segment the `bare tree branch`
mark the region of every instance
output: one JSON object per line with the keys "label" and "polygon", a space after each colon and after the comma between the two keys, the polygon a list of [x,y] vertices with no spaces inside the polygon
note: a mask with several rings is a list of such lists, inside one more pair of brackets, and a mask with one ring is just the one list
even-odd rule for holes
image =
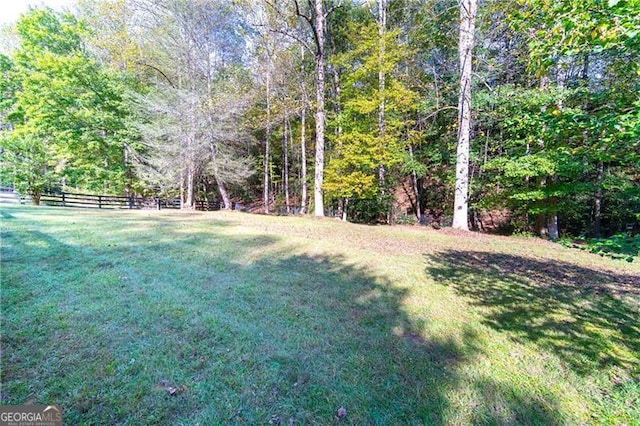
{"label": "bare tree branch", "polygon": [[278,28],[274,28],[266,24],[254,24],[255,27],[265,28],[271,32],[283,35],[292,39],[298,42],[307,50],[311,53],[315,55],[315,51],[311,47],[308,42],[293,32],[284,29]]}
{"label": "bare tree branch", "polygon": [[[293,0],[295,4],[296,8],[296,15],[306,20],[309,25],[311,29],[313,34],[316,47],[316,52],[311,52],[316,56],[318,55],[322,47],[318,36],[318,32],[313,19],[301,13],[300,10],[298,0]],[[310,7],[312,3],[308,0]],[[312,6],[309,10],[314,10]]]}
{"label": "bare tree branch", "polygon": [[176,86],[172,81],[163,71],[156,67],[152,65],[138,61],[135,63],[138,65],[145,66],[154,70],[163,76],[171,86],[171,87],[175,89],[177,87]]}
{"label": "bare tree branch", "polygon": [[344,6],[344,4],[339,4],[329,9],[325,14],[325,19],[338,9]]}

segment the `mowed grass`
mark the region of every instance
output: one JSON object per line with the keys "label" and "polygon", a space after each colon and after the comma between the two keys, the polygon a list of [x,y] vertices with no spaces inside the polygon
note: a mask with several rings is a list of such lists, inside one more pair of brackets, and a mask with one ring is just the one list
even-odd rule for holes
{"label": "mowed grass", "polygon": [[[2,208],[2,333],[1,404],[61,404],[66,424],[383,424],[640,424],[640,259],[630,265],[535,239],[508,238],[403,227],[375,227],[347,224],[331,219],[256,216],[232,212],[194,213],[143,211],[97,211],[16,206]],[[336,417],[338,407],[346,408],[346,417]]]}

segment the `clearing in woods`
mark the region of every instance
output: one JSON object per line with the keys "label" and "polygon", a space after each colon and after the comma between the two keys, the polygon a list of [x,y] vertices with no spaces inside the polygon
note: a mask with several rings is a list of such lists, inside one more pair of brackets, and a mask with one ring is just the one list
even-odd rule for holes
{"label": "clearing in woods", "polygon": [[535,239],[499,237],[402,227],[374,227],[307,218],[257,216],[230,212],[196,213],[145,211],[99,211],[17,206],[2,208],[2,404],[60,404],[68,424],[276,424],[514,424],[637,424],[640,417],[640,262],[616,261]]}

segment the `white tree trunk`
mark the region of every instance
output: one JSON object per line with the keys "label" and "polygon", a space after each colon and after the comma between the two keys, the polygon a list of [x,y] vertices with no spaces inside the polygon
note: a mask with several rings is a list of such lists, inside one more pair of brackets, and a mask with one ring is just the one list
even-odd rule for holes
{"label": "white tree trunk", "polygon": [[263,167],[264,171],[263,178],[263,195],[264,213],[269,215],[269,174],[270,152],[270,138],[271,130],[270,107],[270,71],[268,69],[266,79],[266,117],[265,147],[264,162]]}
{"label": "white tree trunk", "polygon": [[[379,68],[378,72],[379,94],[380,100],[378,108],[378,123],[379,137],[384,150],[385,140],[385,104],[385,98],[384,94],[386,81],[385,80],[385,74],[383,69],[385,52],[385,43],[387,14],[387,0],[378,0],[378,31],[379,35],[378,56],[378,64]],[[378,177],[381,200],[386,204],[385,195],[385,175],[386,173],[384,164],[378,164]],[[390,222],[390,210],[387,215],[387,222]]]}
{"label": "white tree trunk", "polygon": [[187,169],[186,182],[186,193],[185,202],[182,208],[186,209],[191,210],[195,208],[195,165],[192,159],[190,159]]}
{"label": "white tree trunk", "polygon": [[289,215],[291,211],[290,199],[289,186],[289,146],[289,136],[291,136],[290,125],[288,116],[285,112],[285,119],[283,125],[283,181],[285,196],[285,201],[286,211]]}
{"label": "white tree trunk", "polygon": [[378,108],[378,121],[379,135],[381,139],[384,137],[385,131],[385,99],[384,95],[385,87],[385,74],[383,70],[385,51],[386,19],[386,12],[387,4],[386,0],[378,0],[378,31],[379,35],[378,56],[378,64],[379,68],[378,73],[378,77],[380,102]]}
{"label": "white tree trunk", "polygon": [[231,210],[231,202],[226,189],[224,182],[220,176],[218,165],[217,150],[215,143],[211,142],[210,145],[210,149],[213,171],[214,178],[218,187],[218,190],[223,201],[223,210]]}
{"label": "white tree trunk", "polygon": [[477,10],[477,0],[460,0],[459,60],[460,64],[460,81],[458,111],[458,138],[456,164],[455,197],[454,204],[453,227],[457,229],[468,230],[468,202],[470,137],[471,119],[471,93],[472,71],[472,61],[474,42],[475,23]]}
{"label": "white tree trunk", "polygon": [[179,186],[180,204],[180,208],[183,209],[185,208],[185,193],[184,189],[185,185],[184,186],[185,180],[185,175],[184,168],[180,168],[180,182]]}
{"label": "white tree trunk", "polygon": [[[550,239],[554,241],[559,238],[558,219],[557,210],[554,210],[550,215],[548,222],[548,235]],[[554,200],[551,204],[551,208],[555,208],[558,203]]]}
{"label": "white tree trunk", "polygon": [[343,198],[342,201],[342,221],[347,222],[348,220],[348,203],[349,199],[347,198]]}
{"label": "white tree trunk", "polygon": [[[307,186],[307,168],[306,145],[306,114],[308,106],[308,97],[305,82],[304,66],[302,65],[300,74],[300,85],[302,106],[301,111],[301,126],[300,137],[301,159],[301,170],[300,174],[301,186],[301,191],[300,214],[306,214],[307,202],[307,195],[308,191]],[[301,62],[304,62],[304,47],[301,47]]]}
{"label": "white tree trunk", "polygon": [[[550,240],[556,240],[559,238],[558,219],[558,200],[556,196],[552,196],[549,200],[549,214],[547,228],[548,226],[548,235]],[[568,67],[565,58],[560,58],[558,63],[557,80],[557,87],[562,91],[565,87],[567,72],[565,65]],[[557,185],[558,179],[557,175],[551,175],[551,182],[553,186]],[[562,94],[558,102],[558,109],[562,110],[563,107]]]}
{"label": "white tree trunk", "polygon": [[324,70],[325,66],[324,49],[324,24],[325,18],[323,4],[323,0],[315,0],[315,28],[317,48],[315,61],[316,93],[316,111],[315,115],[316,127],[315,171],[314,182],[314,213],[316,217],[324,217],[323,182],[324,160],[324,148],[325,142],[324,138],[325,122],[325,79]]}

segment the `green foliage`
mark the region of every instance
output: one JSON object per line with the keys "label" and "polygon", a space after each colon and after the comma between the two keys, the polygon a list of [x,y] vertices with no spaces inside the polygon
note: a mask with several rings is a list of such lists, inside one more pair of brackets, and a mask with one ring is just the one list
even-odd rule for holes
{"label": "green foliage", "polygon": [[[637,51],[640,47],[640,31],[637,24],[638,15],[640,11],[640,2],[636,0],[612,0],[608,1],[590,0],[553,1],[549,0],[518,0],[520,7],[512,10],[512,25],[520,30],[534,28],[529,44],[531,51],[531,66],[541,71],[553,64],[559,56],[569,56],[587,53],[598,53],[607,52],[615,54],[621,54],[632,51]],[[640,62],[636,58],[635,65],[640,72]]]}
{"label": "green foliage", "polygon": [[54,173],[55,164],[52,164],[47,148],[47,136],[37,137],[31,134],[14,132],[11,136],[0,133],[0,147],[2,147],[2,166],[0,170],[0,178],[3,184],[13,184],[19,192],[30,195],[36,204],[38,204],[40,195],[55,182]]}
{"label": "green foliage", "polygon": [[57,14],[50,9],[42,8],[40,9],[32,9],[21,17],[16,26],[17,32],[20,37],[21,49],[18,55],[28,61],[28,56],[33,58],[45,52],[55,55],[66,55],[81,50],[83,46],[82,40],[86,33],[86,28],[71,14]]}
{"label": "green foliage", "polygon": [[[212,0],[196,4],[180,1],[145,5],[118,0],[82,2],[82,20],[46,9],[33,9],[16,25],[21,44],[12,56],[0,56],[0,116],[2,156],[1,180],[34,194],[63,183],[85,189],[118,192],[135,177],[129,165],[133,156],[140,185],[179,192],[191,173],[198,191],[209,191],[220,185],[212,177],[211,143],[218,146],[218,179],[233,185],[229,191],[246,196],[262,184],[257,176],[246,191],[248,155],[262,156],[243,131],[253,113],[252,130],[262,141],[265,118],[264,92],[254,90],[267,82],[264,73],[269,68],[271,144],[269,164],[273,191],[283,193],[284,169],[281,127],[286,115],[293,128],[291,143],[303,136],[297,131],[302,104],[310,112],[313,58],[296,41],[312,45],[309,32],[302,31],[292,3],[281,7],[260,2]],[[611,235],[637,225],[640,212],[640,40],[638,0],[511,0],[482,3],[478,18],[476,54],[474,61],[474,108],[470,173],[470,203],[476,208],[505,209],[514,214],[511,226],[527,233],[557,213],[562,233],[574,235]],[[379,31],[374,3],[327,2],[327,50],[331,55],[327,71],[327,137],[324,191],[334,206],[346,200],[353,220],[374,222],[390,217],[391,197],[404,186],[413,206],[439,221],[451,211],[454,177],[458,68],[457,43],[458,14],[453,0],[398,0],[387,3],[387,29]],[[254,58],[243,40],[254,35],[239,10],[254,12],[263,6],[268,24],[277,30],[266,45],[254,39]],[[299,193],[302,178],[299,145],[295,142],[287,160],[291,186]],[[127,90],[145,86],[146,100],[134,116]],[[314,122],[310,113],[306,117],[306,142],[313,141]],[[139,155],[137,128],[145,130],[144,155]],[[146,16],[142,32],[137,11]],[[262,161],[254,161],[254,171],[262,167]],[[314,147],[308,142],[308,159]]]}
{"label": "green foliage", "polygon": [[[364,24],[351,24],[349,34],[350,50],[334,57],[333,65],[342,69],[342,93],[340,99],[341,108],[329,125],[338,130],[332,141],[332,148],[325,174],[324,190],[328,197],[369,200],[352,204],[350,208],[356,216],[369,218],[386,213],[387,199],[378,196],[388,190],[387,184],[379,181],[378,171],[382,167],[391,178],[394,171],[402,169],[402,161],[406,159],[406,147],[410,137],[418,137],[411,130],[414,124],[411,117],[417,109],[418,97],[396,74],[398,65],[410,53],[399,43],[397,31],[389,31],[380,37],[376,23]],[[384,120],[381,127],[379,111],[384,104]],[[356,211],[362,208],[369,212],[363,216]],[[384,77],[384,89],[380,85],[380,72]]]}
{"label": "green foliage", "polygon": [[[495,191],[492,197],[484,197],[479,206],[489,207],[496,201],[506,204],[510,207],[521,212],[540,213],[549,199],[564,194],[561,186],[550,181],[549,177],[553,175],[564,177],[570,175],[566,160],[562,155],[563,145],[558,141],[565,138],[567,109],[560,111],[557,107],[558,93],[535,89],[523,90],[512,87],[504,87],[492,93],[479,95],[478,109],[481,113],[481,126],[485,127],[487,132],[502,136],[495,146],[507,151],[485,162],[483,169],[493,181]],[[571,192],[573,188],[563,188]]]}
{"label": "green foliage", "polygon": [[18,85],[16,80],[13,76],[15,65],[11,59],[7,55],[0,54],[0,120],[5,121],[11,113],[11,108],[15,100],[15,93],[19,86]]}
{"label": "green foliage", "polygon": [[632,235],[624,233],[618,233],[606,238],[601,238],[570,240],[563,241],[563,245],[570,247],[588,251],[599,255],[609,257],[613,259],[623,259],[629,262],[633,262],[640,254],[640,234]]}
{"label": "green foliage", "polygon": [[45,186],[64,184],[88,190],[119,192],[124,188],[127,165],[123,162],[125,144],[136,137],[127,124],[130,111],[124,95],[126,84],[121,76],[103,68],[84,50],[82,39],[86,34],[83,25],[70,15],[59,15],[48,9],[35,9],[20,18],[16,28],[22,43],[11,59],[4,57],[2,68],[9,85],[15,89],[13,97],[1,105],[9,127],[2,137],[4,180],[13,183],[33,194],[40,192]]}
{"label": "green foliage", "polygon": [[[633,67],[638,58],[637,17],[640,3],[636,1],[575,1],[518,0],[510,2],[493,2],[487,10],[493,20],[482,27],[491,40],[480,45],[480,61],[487,61],[478,71],[489,83],[479,86],[475,96],[477,141],[484,144],[476,147],[475,163],[482,171],[474,186],[474,197],[480,207],[506,206],[518,216],[517,223],[539,226],[547,213],[558,214],[561,228],[567,233],[608,235],[625,229],[626,224],[635,222],[635,213],[639,210],[637,170],[640,163],[638,91],[640,87],[640,76]],[[596,197],[600,207],[596,218]]]}
{"label": "green foliage", "polygon": [[[617,87],[600,86],[598,91],[581,86],[559,90],[555,87],[528,89],[516,86],[503,85],[492,91],[480,92],[476,97],[478,118],[476,122],[481,132],[485,134],[485,161],[482,167],[484,184],[476,188],[479,207],[506,206],[518,214],[542,215],[559,210],[566,231],[578,233],[593,232],[592,208],[596,191],[600,188],[603,193],[602,223],[612,231],[623,229],[626,223],[634,221],[633,216],[638,209],[639,190],[633,170],[639,165],[637,106],[632,104],[627,91]],[[603,167],[603,177],[597,178],[597,167]]]}

